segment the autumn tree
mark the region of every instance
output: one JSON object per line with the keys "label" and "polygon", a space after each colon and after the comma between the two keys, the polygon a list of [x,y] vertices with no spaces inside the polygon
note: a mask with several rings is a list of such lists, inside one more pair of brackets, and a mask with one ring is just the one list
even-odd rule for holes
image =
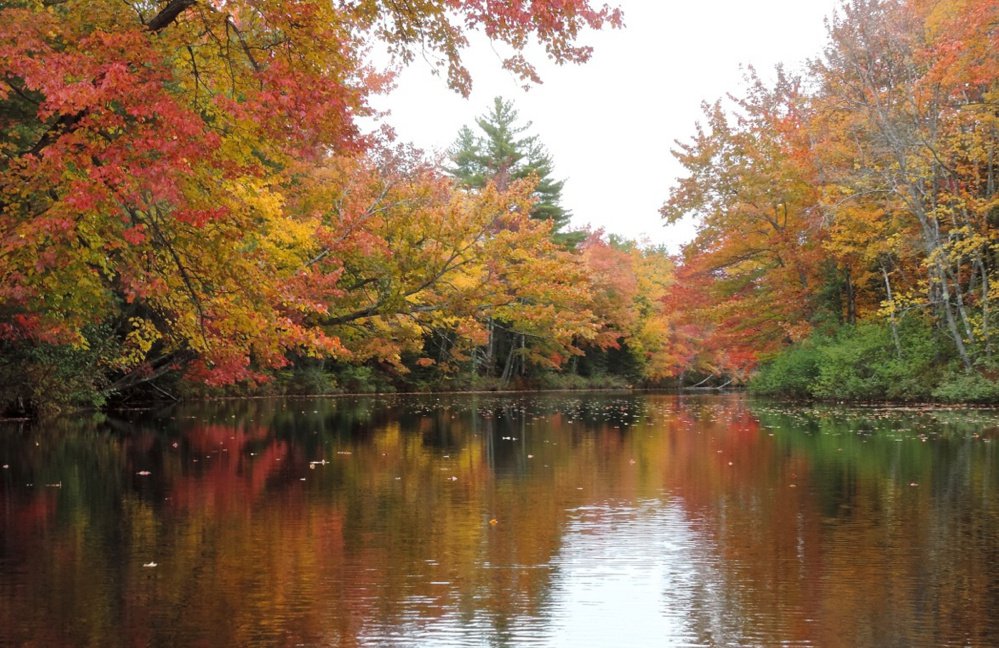
{"label": "autumn tree", "polygon": [[[620,24],[619,12],[581,0],[559,3],[514,1],[497,10],[491,3],[436,0],[404,4],[378,2],[169,0],[142,2],[24,0],[0,7],[0,343],[5,361],[48,348],[75,354],[96,352],[89,373],[107,377],[102,392],[120,392],[169,372],[185,371],[190,378],[211,384],[263,379],[268,369],[285,365],[289,355],[341,355],[344,346],[317,323],[329,316],[330,296],[348,291],[336,285],[336,271],[324,272],[319,283],[310,282],[327,242],[339,240],[339,223],[290,208],[302,202],[303,182],[327,157],[359,154],[372,143],[357,130],[356,118],[367,113],[367,97],[388,79],[365,65],[363,51],[371,45],[385,46],[404,64],[418,48],[447,71],[450,86],[467,94],[471,83],[460,57],[468,29],[479,29],[511,50],[506,65],[528,79],[537,75],[519,50],[534,36],[556,62],[585,61],[590,51],[575,42],[583,29]],[[44,375],[53,364],[45,352],[31,360]]]}
{"label": "autumn tree", "polygon": [[704,106],[706,120],[690,143],[679,143],[674,154],[689,173],[675,186],[661,212],[669,223],[693,214],[701,223],[694,240],[684,249],[685,277],[696,278],[711,297],[702,309],[693,310],[693,303],[685,307],[691,318],[710,325],[704,348],[714,350],[718,360],[701,368],[712,373],[734,372],[744,378],[758,359],[774,353],[787,341],[805,337],[817,306],[814,297],[819,277],[820,214],[817,208],[816,175],[810,160],[808,141],[801,127],[807,109],[800,91],[800,79],[780,72],[773,88],[769,88],[751,71],[748,94],[728,110],[719,103]]}
{"label": "autumn tree", "polygon": [[[550,224],[529,218],[534,183],[529,180],[514,181],[504,191],[492,184],[477,192],[460,191],[451,180],[411,151],[402,150],[377,156],[352,156],[334,159],[315,172],[307,200],[299,206],[303,211],[320,214],[321,221],[335,224],[313,258],[304,292],[316,301],[324,298],[317,286],[331,285],[322,313],[311,320],[345,346],[345,354],[353,361],[375,361],[394,371],[406,374],[405,355],[417,355],[416,364],[453,372],[472,357],[468,354],[486,339],[486,322],[499,317],[518,335],[532,338],[524,362],[556,366],[574,352],[575,341],[592,339],[594,332],[585,283],[574,257],[550,241]],[[434,339],[432,355],[421,355],[428,337]]]}
{"label": "autumn tree", "polygon": [[[569,222],[570,215],[560,204],[563,182],[552,179],[553,162],[537,135],[529,134],[530,123],[522,123],[512,102],[496,97],[490,111],[476,119],[478,132],[464,125],[450,150],[447,171],[457,183],[472,195],[493,190],[504,191],[516,184],[531,187],[530,201],[524,210],[533,222],[543,226],[550,233],[548,238],[570,248],[579,237],[559,230]],[[558,368],[570,354],[563,352],[581,353],[576,346],[560,351],[548,347],[546,329],[537,327],[536,317],[547,310],[554,332],[572,329],[557,321],[557,313],[549,308],[555,293],[530,297],[529,290],[486,318],[486,342],[472,353],[472,373],[498,377],[501,384],[508,384],[515,376],[524,379],[531,362],[538,368]],[[559,283],[574,293],[577,311],[589,315],[589,299],[578,258],[567,252],[561,256],[562,270],[551,266],[549,276],[574,277],[575,281]],[[509,283],[515,275],[501,271],[495,273],[501,284],[507,283],[503,292],[509,292]],[[531,282],[528,276],[518,274],[525,288],[539,287],[539,282]],[[530,256],[510,249],[527,269]],[[510,232],[495,230],[498,238],[508,237]],[[581,339],[590,339],[594,333],[590,331]]]}
{"label": "autumn tree", "polygon": [[[878,268],[888,315],[894,319],[899,302],[924,304],[945,330],[960,361],[969,371],[976,359],[991,356],[996,234],[988,213],[995,209],[997,71],[995,22],[999,13],[994,3],[941,2],[936,4],[890,0],[858,0],[846,3],[830,30],[830,45],[813,70],[822,85],[817,104],[817,153],[828,176],[826,208],[835,223],[870,221],[886,234],[873,240],[881,249],[865,251],[868,268]],[[910,241],[919,247],[911,249],[902,241]]]}
{"label": "autumn tree", "polygon": [[674,280],[673,261],[665,249],[642,246],[614,235],[604,236],[602,232],[593,232],[580,247],[600,330],[590,344],[578,370],[606,372],[619,375],[632,382],[658,383],[673,375],[673,366],[664,354],[668,349],[669,312],[665,298]]}
{"label": "autumn tree", "polygon": [[[829,45],[800,80],[779,72],[773,91],[755,80],[731,110],[718,104],[706,108],[707,126],[675,153],[690,173],[675,186],[662,212],[669,222],[691,213],[702,220],[698,235],[686,249],[675,292],[698,286],[697,294],[676,299],[677,321],[687,320],[688,334],[674,336],[687,366],[713,367],[712,355],[744,357],[749,366],[814,333],[827,336],[821,360],[829,371],[838,362],[845,373],[882,376],[882,384],[860,390],[869,397],[928,397],[936,383],[902,387],[918,370],[929,376],[928,363],[935,362],[938,381],[952,358],[964,377],[956,380],[979,395],[998,393],[993,355],[996,284],[996,126],[999,61],[997,57],[999,6],[985,1],[848,0],[829,23]],[[884,367],[871,368],[873,350],[884,351]],[[803,353],[813,372],[821,368],[814,353]],[[837,333],[818,325],[838,322],[847,325]],[[928,350],[939,340],[935,359]],[[873,348],[888,339],[886,350]]]}

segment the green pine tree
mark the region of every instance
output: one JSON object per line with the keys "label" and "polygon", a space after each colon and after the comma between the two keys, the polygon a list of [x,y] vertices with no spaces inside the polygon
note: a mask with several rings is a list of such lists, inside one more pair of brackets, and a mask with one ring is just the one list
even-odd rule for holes
{"label": "green pine tree", "polygon": [[535,195],[536,202],[531,212],[533,218],[553,221],[553,237],[565,245],[573,246],[583,238],[582,233],[562,231],[569,224],[571,213],[561,206],[561,192],[565,181],[553,179],[553,160],[536,135],[527,134],[532,123],[519,124],[519,115],[512,102],[496,97],[491,110],[476,120],[479,134],[466,125],[462,127],[448,154],[451,164],[447,171],[462,184],[471,188],[481,188],[492,182],[503,191],[514,181],[532,176],[538,179]]}

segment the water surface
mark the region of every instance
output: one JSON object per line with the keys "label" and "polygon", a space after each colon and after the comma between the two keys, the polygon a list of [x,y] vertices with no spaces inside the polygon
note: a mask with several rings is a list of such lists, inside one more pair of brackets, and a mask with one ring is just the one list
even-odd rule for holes
{"label": "water surface", "polygon": [[463,396],[234,401],[32,426],[0,424],[0,646],[653,646],[806,645],[829,646],[999,645],[999,467],[995,450],[999,421],[997,411],[804,408],[751,402],[742,396],[563,395]]}

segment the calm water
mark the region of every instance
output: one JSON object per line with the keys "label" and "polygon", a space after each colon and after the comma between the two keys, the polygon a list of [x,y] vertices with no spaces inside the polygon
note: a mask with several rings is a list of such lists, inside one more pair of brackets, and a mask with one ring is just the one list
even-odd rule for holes
{"label": "calm water", "polygon": [[806,409],[751,402],[741,396],[679,397],[667,395],[546,395],[534,397],[470,396],[232,402],[36,427],[0,425],[0,646],[541,646],[806,645],[829,646],[999,645],[999,412]]}

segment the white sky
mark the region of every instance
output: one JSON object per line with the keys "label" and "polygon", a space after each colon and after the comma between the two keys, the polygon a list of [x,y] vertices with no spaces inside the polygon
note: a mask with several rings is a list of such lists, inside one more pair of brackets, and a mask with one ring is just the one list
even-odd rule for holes
{"label": "white sky", "polygon": [[592,59],[584,65],[557,66],[533,56],[544,83],[525,92],[516,77],[500,68],[501,58],[484,39],[474,39],[464,58],[475,84],[469,100],[447,89],[444,76],[432,76],[430,65],[419,59],[401,73],[395,92],[373,100],[374,107],[391,112],[385,121],[395,129],[400,141],[410,142],[432,154],[449,148],[462,124],[472,124],[475,117],[485,112],[497,94],[515,102],[522,120],[533,122],[533,130],[552,154],[557,178],[566,180],[562,203],[573,212],[573,226],[603,228],[606,232],[668,245],[673,252],[692,235],[691,223],[665,228],[658,213],[672,183],[683,171],[669,153],[675,139],[688,140],[701,116],[700,103],[741,91],[743,72],[740,66],[750,64],[766,77],[781,61],[791,70],[820,53],[825,42],[824,20],[840,2],[836,0],[617,0],[608,0],[624,10],[626,28],[585,34],[580,42],[595,47]]}

